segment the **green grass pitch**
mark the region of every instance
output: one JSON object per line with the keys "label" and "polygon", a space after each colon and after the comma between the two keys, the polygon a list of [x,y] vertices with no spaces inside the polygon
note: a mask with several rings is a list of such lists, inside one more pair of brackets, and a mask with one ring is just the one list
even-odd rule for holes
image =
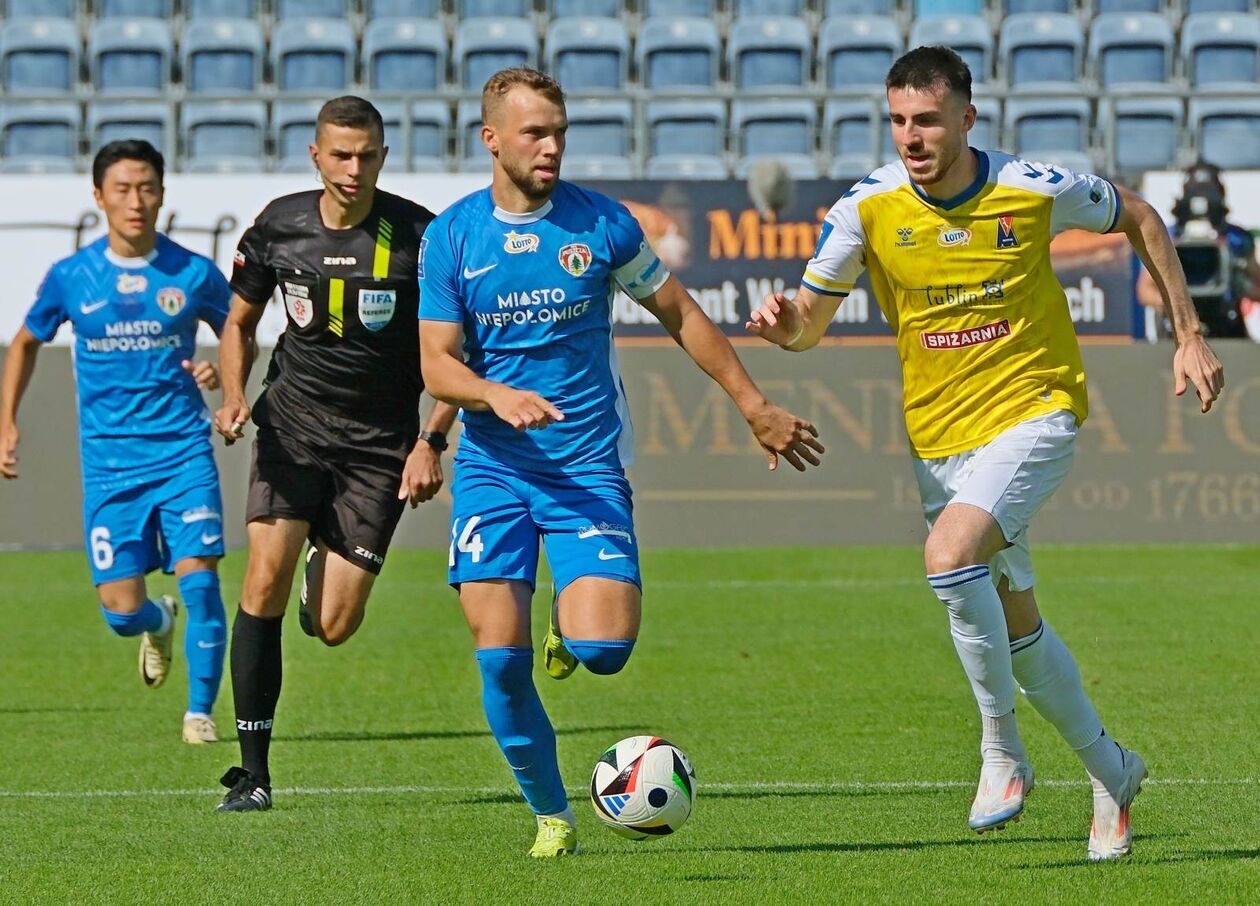
{"label": "green grass pitch", "polygon": [[[646,603],[641,643],[621,676],[536,679],[557,727],[562,767],[580,818],[581,856],[540,865],[524,858],[534,825],[482,720],[477,671],[440,552],[395,551],[376,589],[363,630],[344,648],[327,650],[287,621],[285,679],[272,750],[276,808],[261,815],[216,815],[217,777],[237,759],[235,742],[193,749],[178,740],[185,688],[182,654],[166,687],[149,692],[135,675],[136,643],[110,637],[97,612],[82,554],[0,554],[5,628],[0,659],[0,903],[480,903],[1255,902],[1260,896],[1260,627],[1260,548],[1256,547],[1047,547],[1035,552],[1042,609],[1074,651],[1110,732],[1145,755],[1152,777],[1134,809],[1135,855],[1121,865],[1085,863],[1091,794],[1075,757],[1025,704],[1018,712],[1040,782],[1021,823],[980,839],[964,825],[977,769],[978,718],[949,641],[945,616],[925,585],[919,552],[908,548],[645,551]],[[690,753],[698,773],[698,805],[690,823],[672,837],[631,844],[598,827],[583,790],[599,752],[620,737],[647,732],[665,736]],[[239,552],[225,561],[225,595],[232,611],[244,558]],[[225,688],[217,718],[232,737],[230,694]],[[158,577],[150,589],[174,591],[173,579]]]}

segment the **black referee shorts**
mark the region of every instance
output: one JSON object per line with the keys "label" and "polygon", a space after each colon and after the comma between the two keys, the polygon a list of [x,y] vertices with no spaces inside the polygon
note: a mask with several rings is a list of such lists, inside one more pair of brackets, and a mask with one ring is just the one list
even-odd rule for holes
{"label": "black referee shorts", "polygon": [[256,401],[253,418],[257,425],[246,510],[247,523],[273,517],[309,521],[311,538],[373,574],[379,574],[406,501],[397,499],[405,462],[415,442],[415,431],[385,430],[275,398],[271,388]]}

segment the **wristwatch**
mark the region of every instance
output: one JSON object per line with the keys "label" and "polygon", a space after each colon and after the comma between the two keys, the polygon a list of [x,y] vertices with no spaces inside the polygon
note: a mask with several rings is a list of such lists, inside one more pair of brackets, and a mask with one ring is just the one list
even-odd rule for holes
{"label": "wristwatch", "polygon": [[446,450],[449,446],[445,433],[435,431],[433,432],[422,430],[418,436],[418,440],[425,442],[430,445],[433,449],[439,453]]}

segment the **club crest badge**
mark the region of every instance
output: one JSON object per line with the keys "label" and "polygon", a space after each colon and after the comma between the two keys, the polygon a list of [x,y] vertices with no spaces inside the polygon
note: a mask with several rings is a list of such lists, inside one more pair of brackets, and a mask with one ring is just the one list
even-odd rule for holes
{"label": "club crest badge", "polygon": [[558,257],[561,265],[569,274],[575,277],[581,276],[589,267],[593,258],[591,250],[587,245],[580,243],[571,243],[560,249]]}
{"label": "club crest badge", "polygon": [[156,298],[157,306],[167,315],[173,317],[183,309],[186,303],[186,297],[182,290],[176,287],[167,287],[158,291]]}
{"label": "club crest badge", "polygon": [[513,230],[505,234],[504,250],[511,255],[536,252],[539,246],[540,240],[536,234],[524,233],[518,233]]}
{"label": "club crest badge", "polygon": [[1007,249],[1019,247],[1019,242],[1013,228],[1013,215],[1005,214],[997,217],[997,234],[996,249]]}

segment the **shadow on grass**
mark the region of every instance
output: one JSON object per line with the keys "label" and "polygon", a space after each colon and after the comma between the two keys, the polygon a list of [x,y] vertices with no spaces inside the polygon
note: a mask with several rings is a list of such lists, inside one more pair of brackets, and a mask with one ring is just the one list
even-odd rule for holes
{"label": "shadow on grass", "polygon": [[[474,730],[447,730],[382,732],[378,731],[316,731],[272,737],[274,742],[365,742],[454,739],[484,737],[490,735],[488,727]],[[639,725],[618,725],[614,726],[585,726],[558,728],[554,731],[560,736],[599,732],[604,733],[616,733],[640,729]]]}
{"label": "shadow on grass", "polygon": [[[1218,862],[1245,861],[1260,859],[1260,849],[1224,849],[1177,853],[1145,859],[1141,854],[1111,863],[1097,863],[1101,865],[1131,865],[1135,866],[1188,864]],[[1055,869],[1079,867],[1083,864],[1094,864],[1081,861],[1058,861],[1052,862],[1028,863],[1012,867],[1020,869]]]}
{"label": "shadow on grass", "polygon": [[0,708],[0,715],[7,714],[52,714],[75,713],[104,712],[113,712],[123,710],[119,707],[91,706],[64,706],[60,707],[6,707]]}

